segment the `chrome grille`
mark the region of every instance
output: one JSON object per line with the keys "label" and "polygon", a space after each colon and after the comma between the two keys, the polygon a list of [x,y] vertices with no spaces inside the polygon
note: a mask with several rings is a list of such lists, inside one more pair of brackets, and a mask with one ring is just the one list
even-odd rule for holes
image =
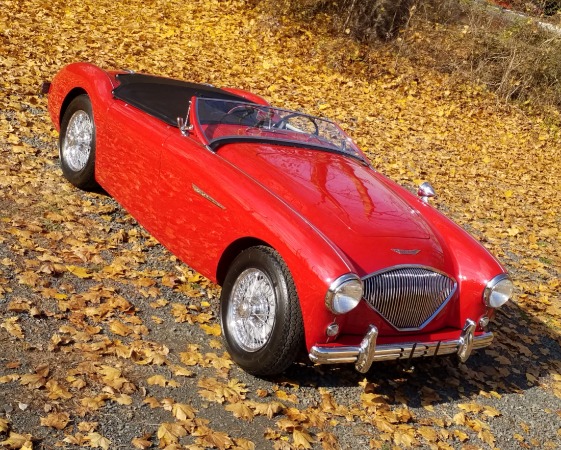
{"label": "chrome grille", "polygon": [[455,292],[457,285],[453,279],[442,273],[430,268],[421,266],[397,266],[363,277],[364,287],[364,297],[371,307],[375,310],[393,326],[397,329],[403,331],[421,329],[442,309]]}

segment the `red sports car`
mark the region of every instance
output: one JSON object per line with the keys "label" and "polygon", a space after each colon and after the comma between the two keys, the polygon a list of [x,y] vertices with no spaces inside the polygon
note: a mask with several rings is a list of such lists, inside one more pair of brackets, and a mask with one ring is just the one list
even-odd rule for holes
{"label": "red sports car", "polygon": [[91,64],[79,63],[66,66],[43,90],[49,94],[49,112],[56,129],[60,131],[60,157],[63,175],[78,188],[91,189],[100,185],[168,249],[199,272],[222,286],[220,313],[224,338],[231,356],[245,371],[262,376],[278,373],[289,367],[305,344],[310,360],[317,364],[354,363],[357,371],[367,372],[374,361],[454,354],[464,362],[474,350],[490,345],[494,335],[486,329],[494,311],[512,295],[513,285],[503,267],[476,241],[426,201],[435,194],[428,183],[421,186],[417,197],[377,172],[361,151],[334,121],[271,106],[263,99],[248,92],[128,72],[106,72]]}

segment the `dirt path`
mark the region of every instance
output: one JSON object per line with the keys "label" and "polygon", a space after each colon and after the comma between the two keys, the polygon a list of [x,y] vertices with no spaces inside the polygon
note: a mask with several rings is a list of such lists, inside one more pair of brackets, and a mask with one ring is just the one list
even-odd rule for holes
{"label": "dirt path", "polygon": [[[561,448],[560,252],[561,196],[558,186],[561,162],[560,132],[545,118],[524,116],[519,110],[498,107],[493,97],[475,86],[459,84],[440,74],[417,69],[383,51],[370,55],[368,64],[356,58],[361,50],[348,41],[329,37],[319,23],[311,26],[271,18],[248,9],[243,1],[133,1],[122,7],[116,2],[8,0],[0,11],[0,355],[0,443],[8,448],[257,448],[457,448]],[[377,364],[365,378],[346,367],[293,366],[284,377],[266,381],[253,378],[235,367],[224,352],[216,319],[218,288],[178,261],[140,228],[110,197],[76,191],[59,174],[55,136],[46,113],[46,99],[35,95],[42,80],[50,79],[65,63],[88,60],[105,68],[127,68],[201,82],[245,88],[262,95],[276,105],[303,109],[341,121],[380,170],[407,187],[428,178],[440,193],[437,205],[470,231],[507,265],[517,283],[518,297],[496,320],[497,343],[459,368],[446,359],[418,363],[414,369],[392,364]]]}

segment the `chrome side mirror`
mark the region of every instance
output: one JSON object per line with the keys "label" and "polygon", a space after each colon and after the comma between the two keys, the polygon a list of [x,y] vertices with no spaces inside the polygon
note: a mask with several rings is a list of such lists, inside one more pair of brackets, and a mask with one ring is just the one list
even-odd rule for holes
{"label": "chrome side mirror", "polygon": [[436,197],[436,193],[434,189],[430,183],[428,182],[424,182],[419,186],[417,194],[425,203],[428,203],[429,199],[435,197]]}
{"label": "chrome side mirror", "polygon": [[189,125],[189,120],[191,105],[192,101],[189,101],[188,109],[185,118],[179,117],[177,117],[177,121],[178,127],[180,131],[183,136],[188,136],[190,131],[194,128],[193,127],[190,123]]}
{"label": "chrome side mirror", "polygon": [[177,120],[178,127],[180,131],[183,136],[188,136],[189,134],[190,127],[187,124],[185,119],[181,117],[178,117]]}

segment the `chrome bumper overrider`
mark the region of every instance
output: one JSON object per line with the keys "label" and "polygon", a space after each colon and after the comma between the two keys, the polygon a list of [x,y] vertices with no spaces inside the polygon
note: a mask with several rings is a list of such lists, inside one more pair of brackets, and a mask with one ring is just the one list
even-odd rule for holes
{"label": "chrome bumper overrider", "polygon": [[472,351],[490,345],[493,339],[493,333],[488,332],[475,336],[476,323],[468,319],[465,324],[459,339],[440,341],[388,344],[376,345],[378,330],[373,324],[362,340],[360,346],[325,347],[316,345],[311,348],[309,356],[313,363],[322,364],[355,363],[356,370],[365,374],[370,368],[371,364],[376,361],[381,361],[416,358],[427,356],[443,355],[456,353],[461,361],[465,362],[469,357]]}

